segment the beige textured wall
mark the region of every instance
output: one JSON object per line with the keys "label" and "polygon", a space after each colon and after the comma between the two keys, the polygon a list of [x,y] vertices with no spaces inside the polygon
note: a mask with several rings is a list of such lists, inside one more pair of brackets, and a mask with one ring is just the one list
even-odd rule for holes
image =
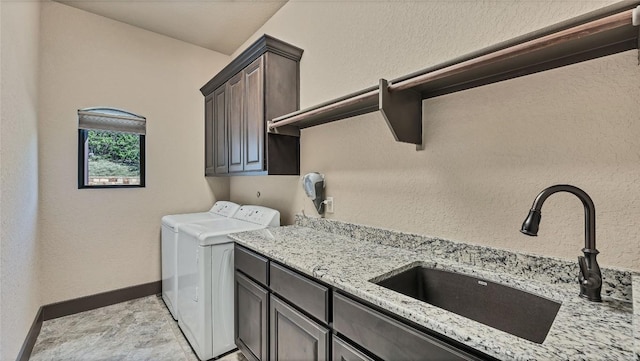
{"label": "beige textured wall", "polygon": [[[589,193],[596,204],[598,245],[602,265],[640,270],[640,161],[640,124],[636,105],[640,94],[637,52],[631,52],[425,101],[423,107],[426,150],[417,152],[413,146],[395,142],[382,117],[376,113],[302,130],[301,172],[318,171],[326,175],[328,195],[335,197],[335,213],[328,218],[441,237],[518,251],[575,259],[583,246],[583,210],[580,202],[572,195],[556,194],[545,203],[539,238],[524,237],[518,230],[535,196],[545,187],[558,183],[575,184]],[[265,32],[305,49],[301,65],[301,104],[302,108],[376,84],[379,77],[391,79],[598,8],[615,1],[356,2],[313,2],[292,0],[246,43]],[[297,177],[233,177],[230,185],[232,200],[255,200],[257,190],[269,190],[263,204],[279,208],[291,223],[291,216],[304,208],[307,214],[315,214],[311,203],[305,199]]]}
{"label": "beige textured wall", "polygon": [[[215,199],[229,199],[229,181],[223,178],[207,179],[203,176],[204,152],[203,98],[198,89],[230,60],[227,56],[57,3],[50,2],[43,5],[42,34],[41,100],[39,127],[40,182],[41,202],[42,284],[43,304],[159,280],[160,276],[160,220],[162,215],[207,210]],[[125,109],[147,117],[146,156],[146,187],[141,189],[77,189],[77,109],[102,105]]]}
{"label": "beige textured wall", "polygon": [[38,202],[38,132],[37,128],[38,78],[38,58],[40,2],[6,2],[0,4],[1,61],[0,72],[1,81],[0,92],[1,115],[0,128],[0,337],[0,360],[15,360],[40,305],[38,270],[37,212]]}

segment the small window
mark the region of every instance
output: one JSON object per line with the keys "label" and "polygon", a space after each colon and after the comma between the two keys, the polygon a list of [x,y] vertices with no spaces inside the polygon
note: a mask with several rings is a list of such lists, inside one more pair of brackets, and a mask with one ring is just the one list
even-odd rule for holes
{"label": "small window", "polygon": [[78,188],[87,188],[145,187],[145,146],[146,118],[123,110],[111,108],[87,108],[78,110],[79,129],[78,166]]}

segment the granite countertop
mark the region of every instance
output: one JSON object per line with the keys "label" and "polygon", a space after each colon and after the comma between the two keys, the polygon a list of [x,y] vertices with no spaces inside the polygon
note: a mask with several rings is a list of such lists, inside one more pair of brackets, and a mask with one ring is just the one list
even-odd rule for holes
{"label": "granite countertop", "polygon": [[[577,265],[564,260],[527,255],[416,235],[383,230],[333,221],[305,219],[298,217],[298,225],[238,233],[229,236],[237,243],[267,256],[300,272],[319,279],[326,283],[477,350],[502,360],[640,360],[640,312],[640,296],[632,297],[632,284],[640,288],[640,278],[638,274],[621,270],[603,269],[603,302],[598,304],[578,297]],[[405,269],[418,263],[429,267],[467,274],[522,289],[559,302],[561,307],[544,342],[540,345],[509,334],[374,284],[370,280],[384,278],[398,269]]]}

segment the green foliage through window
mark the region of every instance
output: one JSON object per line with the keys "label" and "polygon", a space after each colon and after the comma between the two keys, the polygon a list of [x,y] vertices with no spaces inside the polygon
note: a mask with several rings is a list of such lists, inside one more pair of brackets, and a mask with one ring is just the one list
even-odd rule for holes
{"label": "green foliage through window", "polygon": [[88,130],[88,166],[89,176],[110,176],[131,177],[140,176],[140,135],[120,132],[108,131]]}

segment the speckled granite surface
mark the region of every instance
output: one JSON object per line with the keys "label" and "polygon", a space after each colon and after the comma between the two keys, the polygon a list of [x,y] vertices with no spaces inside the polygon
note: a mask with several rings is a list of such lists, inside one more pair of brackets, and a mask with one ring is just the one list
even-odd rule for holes
{"label": "speckled granite surface", "polygon": [[[419,252],[427,252],[434,257],[438,257],[472,266],[478,266],[485,270],[491,270],[501,272],[507,269],[509,273],[519,274],[524,277],[552,283],[574,283],[578,281],[578,271],[577,256],[581,255],[577,250],[575,262],[561,259],[522,254],[446,240],[439,238],[387,230],[366,226],[319,218],[304,217],[296,215],[296,224],[317,230],[365,241],[407,249]],[[605,268],[601,270],[603,275],[603,294],[618,299],[631,302],[631,274],[628,272]]]}
{"label": "speckled granite surface", "polygon": [[[606,282],[603,293],[604,303],[593,303],[578,297],[577,264],[562,260],[531,256],[432,238],[319,219],[297,218],[298,225],[235,234],[231,236],[237,242],[308,275],[318,278],[329,284],[487,354],[505,360],[640,360],[640,332],[634,332],[633,321],[640,322],[640,314],[633,315],[632,282],[640,288],[640,280],[637,275],[618,270],[602,270]],[[430,267],[468,274],[528,291],[563,303],[544,343],[537,344],[484,325],[379,286],[369,281],[386,277],[399,269],[414,264],[421,264]],[[636,311],[640,301],[635,297]]]}

